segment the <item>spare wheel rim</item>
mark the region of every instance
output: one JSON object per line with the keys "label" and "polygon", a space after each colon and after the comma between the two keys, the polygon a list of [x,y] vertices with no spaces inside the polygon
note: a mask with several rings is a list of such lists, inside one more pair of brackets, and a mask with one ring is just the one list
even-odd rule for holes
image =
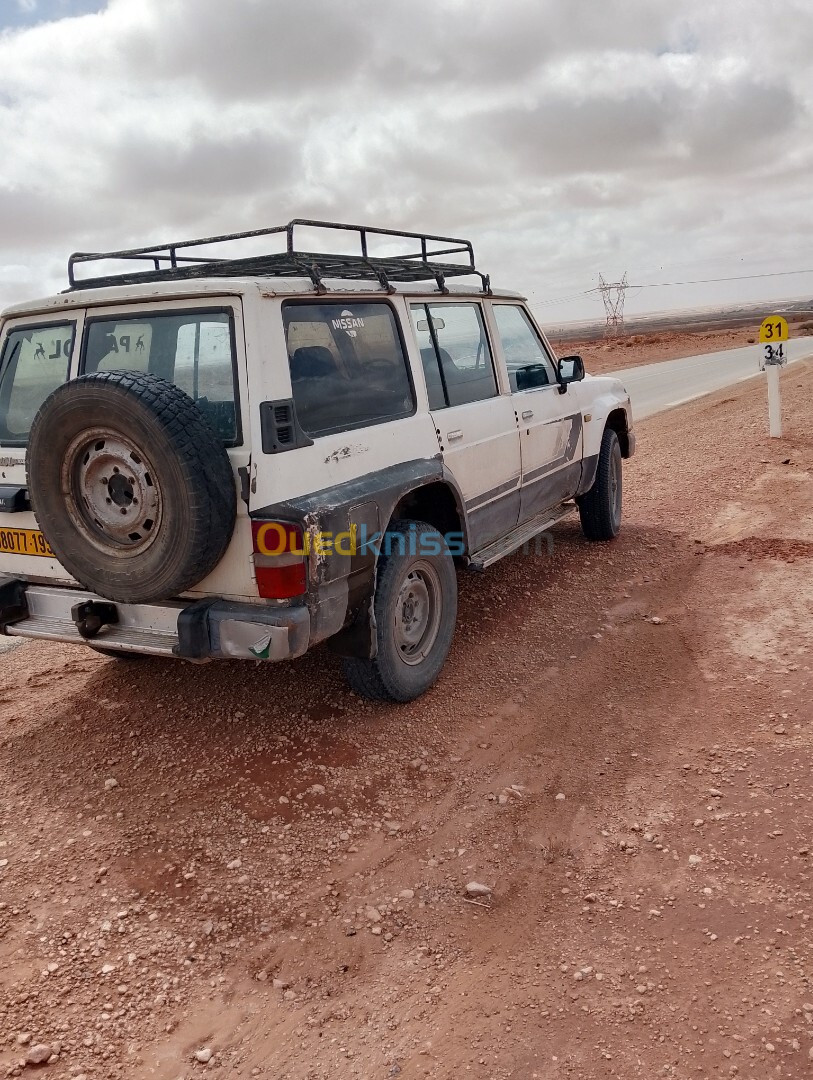
{"label": "spare wheel rim", "polygon": [[73,523],[83,536],[97,548],[108,553],[111,547],[129,555],[138,554],[152,545],[159,531],[163,514],[161,489],[154,469],[147,455],[133,442],[122,434],[100,428],[84,431],[71,442],[63,459],[61,483],[67,509]]}

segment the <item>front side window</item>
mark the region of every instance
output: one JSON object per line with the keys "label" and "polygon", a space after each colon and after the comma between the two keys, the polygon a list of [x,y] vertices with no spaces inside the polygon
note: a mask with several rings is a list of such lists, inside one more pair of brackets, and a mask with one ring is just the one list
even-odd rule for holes
{"label": "front side window", "polygon": [[555,370],[542,341],[532,325],[524,308],[518,305],[494,304],[492,308],[507,366],[511,388],[514,392],[539,388],[556,382]]}
{"label": "front side window", "polygon": [[350,303],[346,300],[335,302],[286,302],[282,308],[294,402],[299,423],[310,436],[317,436],[374,424],[410,415],[414,410],[414,398],[406,359],[393,308],[386,302]]}
{"label": "front side window", "polygon": [[437,409],[470,403],[498,396],[498,389],[491,354],[480,305],[472,303],[445,303],[441,304],[417,304],[412,306],[412,315],[426,379],[430,408]]}
{"label": "front side window", "polygon": [[232,317],[229,311],[198,311],[193,312],[120,316],[102,320],[89,320],[82,362],[82,373],[102,371],[132,371],[154,373],[175,384],[194,400],[225,444],[233,446],[239,439],[239,422],[236,392]]}
{"label": "front side window", "polygon": [[33,419],[44,400],[67,379],[75,332],[75,323],[71,322],[14,329],[10,330],[4,344],[0,361],[0,442],[9,445],[25,445]]}

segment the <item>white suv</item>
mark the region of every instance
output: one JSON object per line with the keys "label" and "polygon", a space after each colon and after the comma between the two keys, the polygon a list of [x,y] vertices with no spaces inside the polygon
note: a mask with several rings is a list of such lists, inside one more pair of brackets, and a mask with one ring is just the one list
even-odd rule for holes
{"label": "white suv", "polygon": [[[370,698],[408,702],[434,683],[448,654],[456,618],[456,564],[481,569],[519,548],[577,506],[588,539],[611,540],[621,521],[621,461],[635,450],[629,398],[618,379],[586,377],[580,357],[557,359],[520,295],[492,291],[466,240],[297,220],[277,229],[126,251],[70,257],[68,292],[6,310],[0,325],[0,630],[15,635],[81,642],[112,656],[165,655],[200,661],[223,657],[273,661],[298,656],[322,640],[343,656],[350,686]],[[320,237],[352,238],[355,255],[303,251],[302,237],[318,227]],[[274,253],[215,259],[210,248],[237,243],[279,247]],[[104,260],[108,276],[76,278]],[[465,276],[476,284],[450,286],[447,279]]]}

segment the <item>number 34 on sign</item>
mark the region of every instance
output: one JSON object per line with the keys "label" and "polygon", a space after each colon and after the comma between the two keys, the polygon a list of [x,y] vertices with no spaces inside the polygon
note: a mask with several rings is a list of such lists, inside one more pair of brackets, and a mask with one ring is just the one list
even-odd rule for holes
{"label": "number 34 on sign", "polygon": [[789,333],[787,321],[782,316],[770,316],[761,323],[759,340],[763,347],[763,351],[760,361],[760,370],[773,366],[784,366],[787,362],[787,348],[785,343],[788,341]]}

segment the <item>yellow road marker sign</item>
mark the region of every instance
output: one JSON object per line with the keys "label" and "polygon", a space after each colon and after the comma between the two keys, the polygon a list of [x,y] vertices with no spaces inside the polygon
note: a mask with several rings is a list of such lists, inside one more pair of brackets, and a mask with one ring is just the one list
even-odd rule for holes
{"label": "yellow road marker sign", "polygon": [[759,340],[763,347],[763,356],[760,361],[760,368],[766,372],[768,392],[769,429],[770,437],[782,438],[781,396],[779,370],[788,363],[787,350],[784,343],[788,341],[789,333],[787,321],[783,317],[775,315],[765,318],[761,325]]}
{"label": "yellow road marker sign", "polygon": [[787,341],[789,336],[788,324],[784,317],[778,316],[769,316],[761,323],[759,339],[760,343],[768,343],[773,344]]}

